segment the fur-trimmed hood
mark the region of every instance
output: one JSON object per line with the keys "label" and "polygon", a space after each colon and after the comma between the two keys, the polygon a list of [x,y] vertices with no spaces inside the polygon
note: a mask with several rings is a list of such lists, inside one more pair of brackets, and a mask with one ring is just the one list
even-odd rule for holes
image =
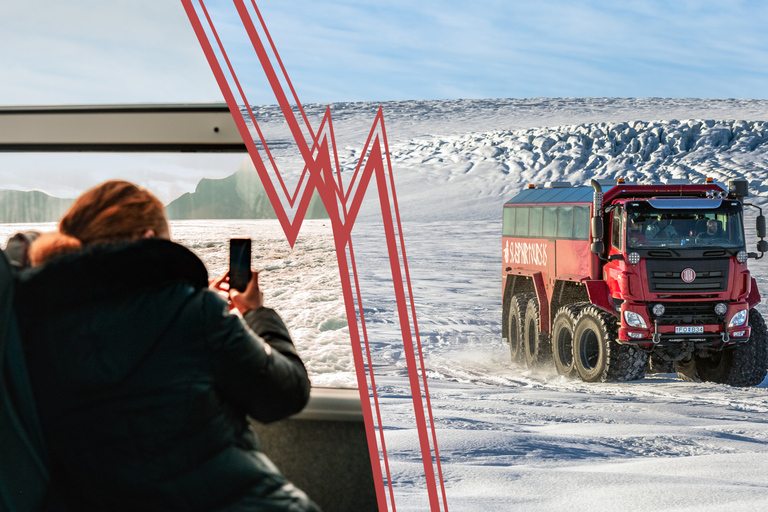
{"label": "fur-trimmed hood", "polygon": [[16,288],[16,309],[25,345],[40,358],[48,358],[80,386],[91,387],[113,384],[122,380],[136,368],[162,337],[192,296],[208,286],[207,272],[203,263],[191,251],[176,243],[159,239],[146,239],[131,243],[94,246],[58,257],[43,266],[20,272]]}
{"label": "fur-trimmed hood", "polygon": [[208,283],[208,272],[201,260],[193,253],[179,244],[161,239],[145,239],[124,244],[97,245],[53,259],[44,266],[20,272],[17,301],[19,308],[51,313],[59,313],[87,304],[99,302],[140,290],[178,281],[184,281],[196,288],[206,287]]}

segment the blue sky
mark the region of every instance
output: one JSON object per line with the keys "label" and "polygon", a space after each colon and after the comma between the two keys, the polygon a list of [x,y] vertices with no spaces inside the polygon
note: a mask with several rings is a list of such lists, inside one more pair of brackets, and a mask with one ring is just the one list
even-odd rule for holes
{"label": "blue sky", "polygon": [[[631,1],[581,0],[462,0],[297,0],[257,0],[302,103],[464,98],[585,97],[641,97],[768,98],[768,42],[763,35],[768,22],[768,2],[753,0],[635,0]],[[224,101],[179,0],[0,0],[0,105],[199,102]],[[242,160],[242,155],[44,154],[0,154],[0,189],[42,189],[61,197],[71,197],[107,178],[125,178],[147,186],[167,202],[193,189],[201,177],[218,178],[232,174]],[[256,64],[248,97],[253,105],[276,102]],[[224,0],[207,0],[210,7]],[[254,55],[245,45],[243,55]]]}
{"label": "blue sky", "polygon": [[[263,0],[258,3],[303,102],[461,98],[618,96],[623,97],[713,97],[768,98],[768,43],[763,35],[768,22],[768,3],[756,0],[702,1],[633,1],[563,0],[517,1],[485,0],[357,1]],[[0,0],[0,105],[78,103],[165,102],[201,102],[222,100],[180,2],[147,0],[70,0],[61,3],[50,0]],[[251,95],[255,104],[274,102],[266,88]]]}

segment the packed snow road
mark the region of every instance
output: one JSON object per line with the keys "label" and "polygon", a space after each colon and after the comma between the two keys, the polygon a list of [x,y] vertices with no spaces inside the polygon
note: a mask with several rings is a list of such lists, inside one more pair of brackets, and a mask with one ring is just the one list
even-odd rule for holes
{"label": "packed snow road", "polygon": [[[532,370],[511,362],[508,347],[501,339],[501,261],[500,222],[457,221],[426,223],[407,222],[403,228],[427,370],[432,408],[450,510],[600,511],[703,510],[761,510],[768,501],[768,414],[768,382],[753,388],[736,388],[720,384],[683,382],[674,374],[653,374],[634,382],[590,384],[556,375],[553,365]],[[413,410],[401,348],[394,343],[374,345],[377,380],[397,506],[405,510],[429,510],[413,420]],[[373,291],[377,310],[367,317],[371,331],[386,333],[395,306],[383,286],[389,278],[382,251],[362,236],[356,254],[364,291]],[[764,282],[766,274],[761,261],[750,264],[759,281]]]}
{"label": "packed snow road", "polygon": [[[760,510],[768,500],[768,486],[765,481],[768,428],[765,415],[768,405],[764,388],[738,389],[720,385],[683,383],[671,375],[654,376],[638,382],[618,384],[585,384],[549,375],[531,375],[507,365],[506,369],[519,372],[519,377],[494,374],[475,378],[471,384],[450,379],[430,380],[431,395],[449,503],[453,510],[629,510]],[[461,374],[487,373],[490,368],[503,370],[505,366],[487,358],[498,354],[486,354],[471,361],[463,360],[472,371],[462,370]],[[392,464],[396,471],[408,472],[407,459]]]}

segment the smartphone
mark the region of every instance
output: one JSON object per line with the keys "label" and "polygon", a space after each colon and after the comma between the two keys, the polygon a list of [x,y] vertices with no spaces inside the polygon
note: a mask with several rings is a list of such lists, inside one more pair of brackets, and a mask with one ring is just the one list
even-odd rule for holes
{"label": "smartphone", "polygon": [[229,281],[230,288],[243,292],[246,288],[251,277],[251,239],[232,238],[230,241],[230,258]]}

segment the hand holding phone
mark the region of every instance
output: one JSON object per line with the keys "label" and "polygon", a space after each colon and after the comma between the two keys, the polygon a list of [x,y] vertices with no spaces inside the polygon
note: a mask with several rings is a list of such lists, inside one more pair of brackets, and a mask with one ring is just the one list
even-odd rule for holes
{"label": "hand holding phone", "polygon": [[251,239],[230,239],[230,269],[226,277],[229,285],[228,294],[231,301],[230,308],[234,306],[242,314],[251,309],[255,309],[263,306],[263,293],[260,289],[258,281],[258,272],[251,272]]}
{"label": "hand holding phone", "polygon": [[231,289],[229,294],[232,305],[242,314],[243,314],[252,309],[257,309],[263,306],[264,297],[259,285],[258,278],[258,272],[254,271],[246,289],[243,293]]}
{"label": "hand holding phone", "polygon": [[233,238],[230,241],[230,257],[229,284],[230,288],[241,292],[245,291],[251,278],[251,239]]}

